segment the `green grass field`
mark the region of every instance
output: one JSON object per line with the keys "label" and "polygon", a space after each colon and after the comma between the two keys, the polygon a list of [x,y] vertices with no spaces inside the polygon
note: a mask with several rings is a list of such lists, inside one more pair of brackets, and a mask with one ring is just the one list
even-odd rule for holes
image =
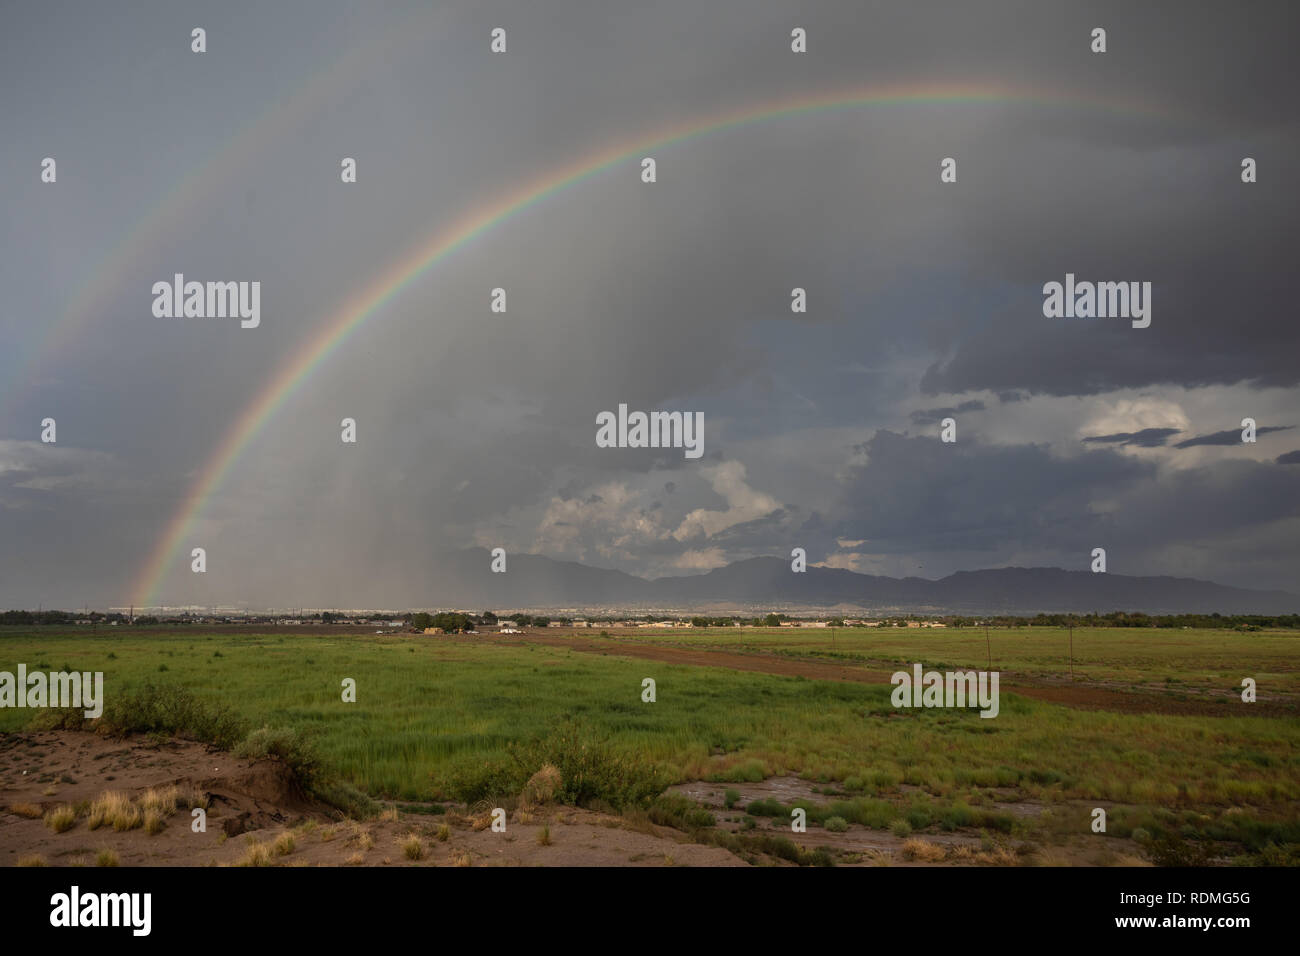
{"label": "green grass field", "polygon": [[[308,735],[328,772],[380,798],[468,801],[517,791],[543,754],[584,748],[619,762],[616,785],[592,792],[613,803],[630,776],[662,784],[692,780],[751,781],[791,773],[816,782],[844,811],[883,826],[900,817],[918,824],[1027,829],[1043,840],[1087,831],[1091,806],[1108,808],[1111,835],[1126,836],[1136,828],[1230,842],[1241,859],[1293,862],[1300,839],[1300,721],[1256,716],[1194,717],[1079,710],[1003,692],[999,717],[987,721],[973,711],[892,709],[890,687],[684,666],[528,644],[451,642],[432,637],[345,632],[241,634],[210,631],[28,628],[0,630],[0,670],[103,670],[109,701],[147,683],[184,687],[209,705],[227,707],[248,727],[291,727]],[[1241,675],[1254,677],[1262,688],[1295,689],[1300,639],[1291,634],[1101,629],[1075,632],[1075,671],[1083,680],[1166,686],[1169,681],[1239,693]],[[716,630],[625,638],[898,666],[984,667],[987,657],[983,630]],[[1023,673],[1068,674],[1065,631],[1042,628],[992,631],[993,667]],[[37,711],[0,708],[0,732],[28,728]],[[1009,803],[1046,804],[1032,819],[1003,812]],[[357,703],[341,701],[343,678],[357,680]],[[640,700],[645,676],[657,682],[657,702]]]}

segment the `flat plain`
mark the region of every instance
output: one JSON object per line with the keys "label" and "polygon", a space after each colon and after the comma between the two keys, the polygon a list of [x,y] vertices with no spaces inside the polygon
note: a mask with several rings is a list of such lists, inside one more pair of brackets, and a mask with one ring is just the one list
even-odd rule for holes
{"label": "flat plain", "polygon": [[[511,828],[548,826],[549,815],[611,834],[609,852],[587,858],[545,853],[539,834],[526,855],[499,859],[519,863],[643,863],[659,852],[615,846],[612,833],[641,833],[673,846],[661,855],[680,862],[706,846],[740,862],[850,864],[1295,864],[1300,857],[1300,636],[1296,632],[1119,628],[874,628],[542,629],[515,635],[372,634],[350,626],[308,628],[9,628],[0,633],[0,669],[104,671],[107,712],[103,721],[83,723],[52,711],[0,708],[0,848],[0,861],[90,859],[60,850],[90,814],[85,768],[27,761],[28,754],[74,753],[45,735],[123,740],[135,759],[152,746],[156,773],[131,776],[129,792],[203,783],[193,767],[168,764],[187,736],[288,768],[282,811],[244,819],[287,832],[311,820],[366,820],[404,832],[408,821],[432,848],[443,824],[483,844],[449,849],[446,862],[497,860],[483,814],[502,807]],[[889,675],[917,663],[927,670],[997,669],[1001,676],[1000,713],[986,720],[973,709],[899,709],[891,705]],[[200,853],[182,841],[165,862],[233,862],[205,843]],[[539,801],[528,796],[531,779],[546,767],[556,768],[561,782]],[[159,862],[135,845],[158,839],[140,832],[115,851],[129,862]],[[70,806],[73,826],[57,832],[43,818]],[[1257,700],[1242,701],[1242,679],[1255,681]],[[357,862],[354,851],[314,862]],[[343,700],[348,679],[356,682],[355,703]],[[1096,810],[1105,810],[1106,831],[1095,831]],[[654,702],[643,699],[647,677],[654,682]],[[808,829],[791,831],[800,808]]]}

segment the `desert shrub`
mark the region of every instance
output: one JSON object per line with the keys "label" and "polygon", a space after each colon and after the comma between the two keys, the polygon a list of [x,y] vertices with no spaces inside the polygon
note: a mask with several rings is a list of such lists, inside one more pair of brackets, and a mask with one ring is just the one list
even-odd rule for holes
{"label": "desert shrub", "polygon": [[905,815],[906,820],[913,830],[920,830],[925,828],[933,822],[933,817],[929,808],[918,806],[913,806]]}
{"label": "desert shrub", "polygon": [[1203,867],[1209,863],[1211,856],[1209,848],[1202,844],[1188,841],[1178,834],[1171,832],[1161,837],[1147,841],[1143,846],[1144,855],[1154,866],[1169,867]]}
{"label": "desert shrub", "polygon": [[236,749],[236,755],[250,759],[274,759],[283,763],[288,769],[294,782],[305,792],[310,792],[320,778],[321,764],[319,757],[303,735],[294,729],[286,727],[273,728],[263,727],[248,734]]}
{"label": "desert shrub", "polygon": [[182,686],[146,683],[138,687],[129,687],[106,700],[99,726],[119,735],[134,733],[162,733],[193,738],[227,750],[234,747],[244,736],[244,723],[231,711],[222,705],[208,705]]}
{"label": "desert shrub", "polygon": [[54,730],[82,730],[88,722],[84,715],[84,708],[66,707],[68,708],[45,708],[35,711],[28,723],[29,729],[37,731]]}
{"label": "desert shrub", "polygon": [[551,802],[561,790],[563,781],[559,770],[548,762],[529,778],[524,787],[520,799],[520,805],[524,807],[531,807],[543,805]]}
{"label": "desert shrub", "polygon": [[684,830],[689,830],[714,826],[716,822],[711,812],[689,799],[678,794],[665,794],[655,799],[651,804],[648,811],[651,822]]}
{"label": "desert shrub", "polygon": [[747,813],[754,816],[777,817],[789,816],[788,811],[784,805],[772,798],[764,798],[750,802],[745,809]]}
{"label": "desert shrub", "polygon": [[836,816],[832,816],[825,821],[823,825],[825,829],[831,832],[846,832],[849,826],[848,822],[842,817]]}
{"label": "desert shrub", "polygon": [[380,812],[380,805],[366,794],[348,782],[331,778],[317,778],[311,789],[311,796],[337,810],[345,816],[354,819],[370,819]]}

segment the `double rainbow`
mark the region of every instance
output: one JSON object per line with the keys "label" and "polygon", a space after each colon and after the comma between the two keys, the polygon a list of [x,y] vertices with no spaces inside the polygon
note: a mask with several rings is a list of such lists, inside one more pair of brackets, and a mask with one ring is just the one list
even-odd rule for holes
{"label": "double rainbow", "polygon": [[793,98],[698,120],[602,150],[539,178],[439,229],[355,294],[278,370],[236,420],[198,474],[140,572],[132,591],[132,603],[138,607],[154,606],[157,590],[172,566],[176,554],[209,499],[250,444],[288,398],[367,321],[448,255],[493,227],[618,164],[640,158],[649,150],[666,147],[695,137],[798,114],[867,107],[1014,103],[1062,106],[1168,119],[1168,114],[1142,105],[1019,91],[1001,85],[967,84],[959,85],[919,85],[862,90]]}

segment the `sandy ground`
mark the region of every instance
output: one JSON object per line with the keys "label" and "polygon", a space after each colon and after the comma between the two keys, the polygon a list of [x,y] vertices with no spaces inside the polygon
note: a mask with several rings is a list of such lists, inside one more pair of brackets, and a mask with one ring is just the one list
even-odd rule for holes
{"label": "sandy ground", "polygon": [[[325,808],[315,806],[293,793],[280,766],[271,761],[250,762],[190,741],[172,741],[158,745],[141,736],[119,741],[89,733],[56,731],[0,736],[0,865],[11,866],[35,854],[52,866],[96,865],[101,849],[111,849],[123,866],[233,865],[243,860],[253,842],[271,846],[286,832],[293,835],[293,851],[271,857],[279,865],[722,866],[747,865],[726,850],[683,842],[683,835],[666,827],[647,827],[648,833],[627,829],[620,818],[566,807],[545,807],[507,821],[505,833],[474,829],[463,808],[447,817],[392,811],[398,818],[362,822],[340,821]],[[103,791],[122,791],[137,799],[146,789],[171,785],[199,790],[209,798],[206,832],[192,832],[190,810],[179,808],[153,836],[138,828],[118,833],[106,825],[91,831],[84,813],[66,832],[54,833],[40,818],[24,815],[97,798]],[[404,845],[413,833],[419,838],[421,857],[408,859]],[[440,841],[437,830],[450,818],[448,837]],[[544,827],[549,829],[549,845],[538,842]]]}

